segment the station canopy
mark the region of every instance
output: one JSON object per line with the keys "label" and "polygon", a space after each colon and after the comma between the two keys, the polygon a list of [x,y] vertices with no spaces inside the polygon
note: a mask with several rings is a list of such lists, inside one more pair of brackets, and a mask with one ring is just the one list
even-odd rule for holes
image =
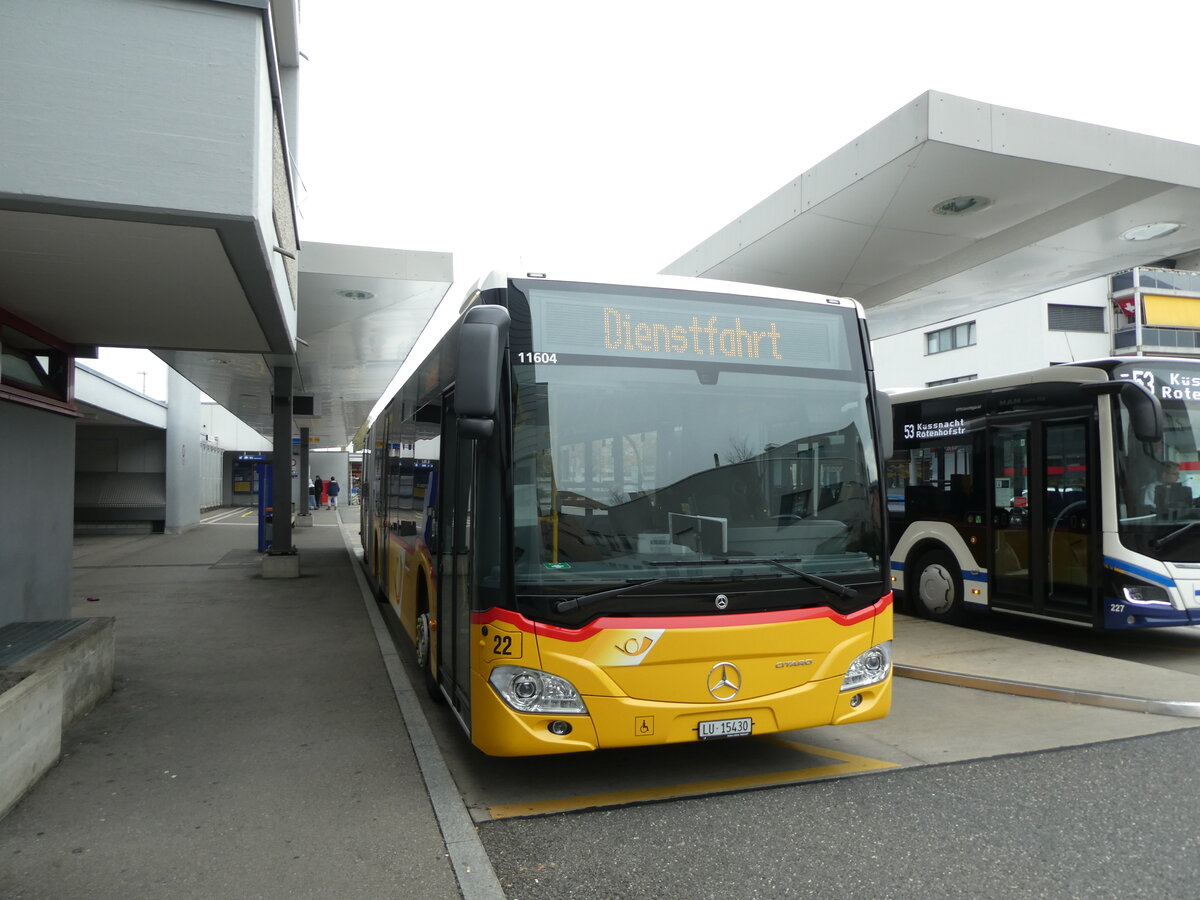
{"label": "station canopy", "polygon": [[938,92],[927,92],[783,187],[666,267],[662,272],[768,285],[855,298],[867,308],[873,338],[885,336],[1180,255],[1200,246],[1200,146],[978,102]]}
{"label": "station canopy", "polygon": [[299,255],[297,345],[292,356],[186,350],[156,350],[159,356],[190,381],[261,434],[272,434],[272,369],[277,364],[293,367],[293,394],[312,396],[312,414],[295,418],[295,428],[308,427],[310,446],[318,449],[348,446],[389,384],[454,279],[452,254],[312,242],[305,242]]}

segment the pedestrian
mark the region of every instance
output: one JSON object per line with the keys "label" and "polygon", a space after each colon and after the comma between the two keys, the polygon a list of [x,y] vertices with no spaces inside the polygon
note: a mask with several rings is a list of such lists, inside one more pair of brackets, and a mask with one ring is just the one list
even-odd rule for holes
{"label": "pedestrian", "polygon": [[322,504],[322,500],[324,489],[323,483],[320,477],[316,476],[313,480],[315,505],[314,508],[320,508]]}
{"label": "pedestrian", "polygon": [[310,510],[314,510],[317,508],[316,487],[316,483],[314,479],[310,479],[310,485],[308,486],[309,502],[309,506]]}
{"label": "pedestrian", "polygon": [[327,491],[330,504],[329,508],[333,509],[337,507],[337,499],[340,492],[340,486],[332,475],[327,484]]}

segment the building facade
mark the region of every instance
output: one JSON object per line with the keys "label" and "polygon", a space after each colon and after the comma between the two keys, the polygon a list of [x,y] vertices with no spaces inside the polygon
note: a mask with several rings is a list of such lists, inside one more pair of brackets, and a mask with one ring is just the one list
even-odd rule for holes
{"label": "building facade", "polygon": [[872,341],[880,387],[891,390],[913,389],[1007,374],[1081,360],[1130,355],[1200,357],[1200,251],[1074,285],[948,319],[931,316],[927,323]]}

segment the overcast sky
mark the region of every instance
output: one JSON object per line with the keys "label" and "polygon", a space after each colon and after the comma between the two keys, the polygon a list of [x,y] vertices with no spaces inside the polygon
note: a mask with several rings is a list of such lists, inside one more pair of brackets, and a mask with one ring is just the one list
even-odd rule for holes
{"label": "overcast sky", "polygon": [[1200,117],[1194,95],[1200,3],[1195,0],[994,2],[793,2],[638,0],[605,2],[400,2],[396,0],[301,0],[302,76],[298,147],[302,239],[455,252],[459,278],[514,261],[537,267],[583,263],[656,272],[771,193],[930,88],[992,103],[1200,144]]}
{"label": "overcast sky", "polygon": [[[457,276],[469,280],[497,265],[564,266],[656,272],[749,208],[927,90],[1199,144],[1200,116],[1195,97],[1200,9],[1198,0],[942,2],[763,0],[611,0],[605,3],[527,0],[301,0],[301,71],[297,154],[301,240],[454,252]],[[140,388],[144,363],[134,362],[126,382]]]}

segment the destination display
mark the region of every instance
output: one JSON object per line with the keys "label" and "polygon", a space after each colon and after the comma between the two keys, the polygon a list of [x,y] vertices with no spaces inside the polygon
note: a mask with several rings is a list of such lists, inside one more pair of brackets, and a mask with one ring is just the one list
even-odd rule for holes
{"label": "destination display", "polygon": [[959,418],[955,420],[931,422],[921,421],[903,424],[902,437],[906,440],[940,438],[965,434],[967,430],[967,424],[965,419]]}
{"label": "destination display", "polygon": [[847,370],[852,368],[846,333],[858,334],[852,318],[857,314],[848,306],[825,306],[785,300],[759,305],[740,297],[724,303],[687,291],[677,296],[564,291],[549,288],[529,290],[533,348],[514,353],[514,363],[569,364],[574,356],[603,357],[616,360],[651,359],[692,362],[726,363]]}
{"label": "destination display", "polygon": [[1175,369],[1163,367],[1147,368],[1140,367],[1117,371],[1117,378],[1138,381],[1162,401],[1171,400],[1188,403],[1200,401],[1200,375],[1194,371],[1179,371]]}

